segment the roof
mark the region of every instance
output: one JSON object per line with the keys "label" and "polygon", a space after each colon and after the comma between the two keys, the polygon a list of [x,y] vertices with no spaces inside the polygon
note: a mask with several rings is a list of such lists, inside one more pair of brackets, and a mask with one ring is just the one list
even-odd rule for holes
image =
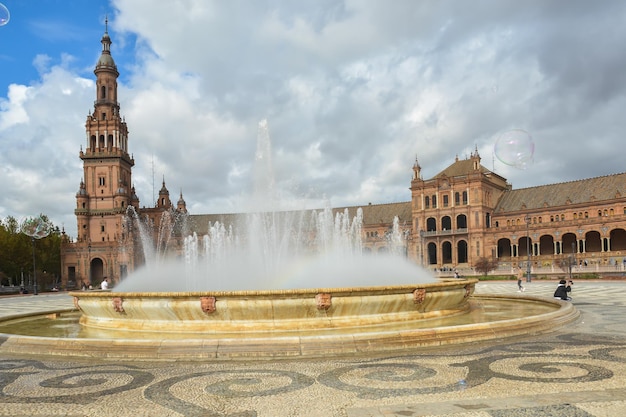
{"label": "roof", "polygon": [[[460,160],[457,158],[454,163],[453,163],[432,178],[438,178],[443,176],[450,177],[454,177],[465,176],[471,173],[475,172],[473,166],[474,161],[472,159],[468,159]],[[482,173],[488,173],[492,171],[479,164],[479,171]]]}
{"label": "roof", "polygon": [[394,217],[398,216],[400,223],[411,222],[412,216],[411,202],[404,202],[380,204],[370,204],[363,206],[359,206],[339,208],[333,208],[333,212],[342,212],[347,208],[352,219],[356,214],[356,210],[360,207],[363,211],[363,225],[385,224],[389,224],[393,223]]}
{"label": "roof", "polygon": [[[392,203],[380,204],[369,204],[362,206],[352,206],[332,208],[333,214],[344,213],[347,209],[349,218],[353,219],[356,215],[359,208],[363,210],[363,222],[364,226],[381,224],[392,224],[395,216],[398,216],[400,224],[411,222],[411,201]],[[199,233],[206,233],[209,229],[209,223],[212,224],[219,222],[227,226],[231,225],[235,226],[241,221],[243,213],[231,213],[227,214],[208,214],[190,215],[188,221],[192,229]],[[302,211],[306,212],[318,212],[323,209],[311,209]],[[277,213],[290,214],[299,213],[295,211],[285,211]]]}
{"label": "roof", "polygon": [[512,212],[525,209],[531,210],[536,209],[544,209],[548,207],[559,207],[570,205],[583,204],[619,198],[626,196],[626,173],[621,173],[604,176],[561,183],[552,184],[508,191],[503,194],[495,209],[496,213]]}

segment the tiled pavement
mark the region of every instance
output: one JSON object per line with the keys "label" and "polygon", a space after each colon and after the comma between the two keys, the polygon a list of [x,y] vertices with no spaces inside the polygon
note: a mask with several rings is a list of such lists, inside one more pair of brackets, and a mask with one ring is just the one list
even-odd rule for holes
{"label": "tiled pavement", "polygon": [[[217,361],[205,362],[147,362],[93,361],[37,357],[0,357],[0,416],[259,416],[321,416],[369,417],[412,416],[499,417],[551,416],[564,417],[607,417],[626,416],[626,282],[575,282],[573,296],[581,315],[576,322],[549,334],[529,338],[408,352],[404,355],[350,357],[298,360]],[[66,294],[0,298],[0,316],[43,310],[72,307],[72,300]],[[516,282],[478,283],[477,293],[517,293]],[[555,283],[538,281],[526,285],[528,294],[551,296]]]}

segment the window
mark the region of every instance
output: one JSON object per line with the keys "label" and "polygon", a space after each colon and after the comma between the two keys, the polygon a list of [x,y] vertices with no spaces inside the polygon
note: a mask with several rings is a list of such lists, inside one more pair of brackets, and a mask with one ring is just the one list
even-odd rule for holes
{"label": "window", "polygon": [[429,208],[430,206],[430,199],[427,195],[425,198],[425,208]]}
{"label": "window", "polygon": [[[460,205],[460,194],[461,193],[457,192],[455,194],[455,205]],[[626,206],[625,208],[625,213],[626,211]]]}
{"label": "window", "polygon": [[467,205],[468,203],[468,196],[466,191],[464,191],[462,195],[463,201],[463,205]]}
{"label": "window", "polygon": [[433,195],[432,198],[432,206],[433,208],[437,208],[437,200],[436,195]]}
{"label": "window", "polygon": [[448,207],[449,205],[449,197],[448,195],[444,195],[443,198],[443,205],[444,207]]}
{"label": "window", "polygon": [[99,184],[99,186],[105,186],[105,177],[101,176],[98,178]]}
{"label": "window", "polygon": [[101,225],[101,232],[104,232],[105,230],[105,226],[103,225]]}

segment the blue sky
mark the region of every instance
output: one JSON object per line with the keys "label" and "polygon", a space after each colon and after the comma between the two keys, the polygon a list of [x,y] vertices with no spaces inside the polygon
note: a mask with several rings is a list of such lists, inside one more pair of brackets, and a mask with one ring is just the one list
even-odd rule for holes
{"label": "blue sky", "polygon": [[[275,182],[281,196],[297,206],[319,206],[326,201],[335,206],[408,201],[412,165],[417,157],[427,179],[478,149],[483,165],[508,179],[515,189],[624,172],[623,133],[626,129],[626,54],[622,53],[626,30],[626,3],[620,0],[590,1],[438,0],[237,0],[179,0],[157,7],[153,0],[0,0],[12,12],[9,24],[0,27],[0,217],[22,217],[44,213],[75,237],[75,195],[83,174],[78,152],[86,144],[84,123],[95,99],[94,67],[100,52],[105,18],[108,14],[113,57],[119,69],[119,102],[130,132],[129,147],[135,159],[133,181],[142,205],[151,206],[164,178],[172,196],[182,193],[192,214],[241,211],[250,193],[259,122],[268,120]],[[503,163],[494,152],[498,137],[516,128],[528,132],[534,141],[533,159],[522,168]]]}
{"label": "blue sky", "polygon": [[[100,52],[94,47],[94,40],[102,36],[105,14],[114,12],[108,1],[98,0],[86,2],[82,0],[37,0],[33,1],[15,0],[3,0],[3,4],[10,10],[10,22],[0,29],[0,64],[3,68],[0,83],[0,91],[6,93],[9,83],[17,83],[27,85],[40,81],[39,65],[52,66],[62,64],[63,56],[71,55],[72,61],[65,63],[74,71],[87,77],[93,69],[93,64]],[[125,57],[129,55],[132,60],[132,54],[127,55],[118,49],[116,58],[118,62],[123,63]],[[39,64],[36,60],[37,56],[45,56],[47,62]]]}

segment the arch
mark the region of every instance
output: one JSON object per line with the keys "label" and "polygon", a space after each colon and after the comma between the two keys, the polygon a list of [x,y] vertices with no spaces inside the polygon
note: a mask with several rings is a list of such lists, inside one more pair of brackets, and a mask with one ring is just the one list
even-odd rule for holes
{"label": "arch", "polygon": [[553,236],[549,235],[542,235],[539,240],[539,255],[554,255],[555,251],[554,240]]}
{"label": "arch", "polygon": [[91,280],[90,284],[95,286],[100,284],[104,277],[104,264],[102,258],[93,258],[90,262],[90,268],[89,275]]}
{"label": "arch", "polygon": [[98,144],[98,149],[100,150],[104,149],[105,143],[105,139],[104,135],[100,135],[99,137]]}
{"label": "arch", "polygon": [[[533,254],[533,243],[531,238],[524,236],[523,236],[518,239],[518,256],[521,257],[525,257],[530,253],[532,257]],[[529,251],[530,248],[530,252]]]}
{"label": "arch", "polygon": [[467,263],[468,261],[468,245],[466,241],[464,240],[460,240],[462,241],[457,242],[457,263]]}
{"label": "arch", "polygon": [[106,88],[105,86],[101,86],[100,91],[100,98],[102,99],[106,99]]}
{"label": "arch", "polygon": [[497,256],[498,258],[503,257],[509,257],[512,255],[511,250],[511,243],[510,239],[506,238],[503,238],[498,240],[497,245]]}
{"label": "arch", "polygon": [[444,264],[448,264],[452,263],[452,245],[450,241],[444,241],[441,246],[442,259],[442,263]]}
{"label": "arch", "polygon": [[585,244],[586,252],[602,252],[602,240],[599,232],[595,231],[590,231],[585,234]]}
{"label": "arch", "polygon": [[429,218],[428,218],[426,222],[427,224],[427,231],[435,231],[437,230],[436,223],[436,219],[431,217]]}
{"label": "arch", "polygon": [[452,230],[452,221],[450,216],[443,216],[441,220],[442,230]]}
{"label": "arch", "polygon": [[91,135],[90,138],[90,142],[89,146],[91,151],[95,151],[96,145],[97,147],[97,142],[96,137],[95,135]]}
{"label": "arch", "polygon": [[428,257],[428,264],[431,265],[437,265],[438,261],[437,256],[437,249],[436,244],[431,242],[432,243],[429,243],[427,247]]}
{"label": "arch", "polygon": [[614,229],[610,232],[611,246],[611,251],[617,251],[626,250],[626,230],[620,228]]}
{"label": "arch", "polygon": [[564,254],[568,254],[575,253],[576,251],[576,241],[577,243],[576,235],[573,233],[565,233],[562,237],[562,242],[561,253]]}
{"label": "arch", "polygon": [[456,218],[457,229],[466,229],[467,227],[467,216],[464,214],[459,214]]}

